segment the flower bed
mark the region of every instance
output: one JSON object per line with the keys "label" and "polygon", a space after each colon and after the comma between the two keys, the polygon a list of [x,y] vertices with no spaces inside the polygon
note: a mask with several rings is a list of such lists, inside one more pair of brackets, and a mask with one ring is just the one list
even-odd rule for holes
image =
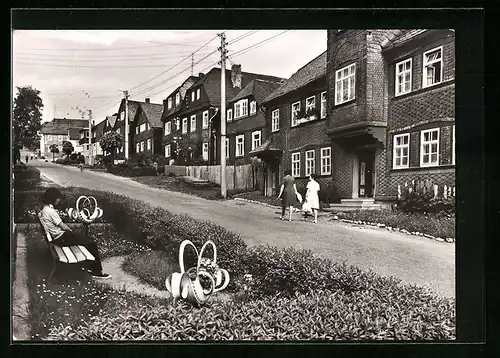
{"label": "flower bed", "polygon": [[383,224],[388,227],[404,229],[408,232],[420,233],[443,239],[450,238],[455,239],[455,215],[439,215],[415,213],[404,213],[400,211],[384,210],[363,210],[363,211],[339,213],[335,215],[340,219],[351,220],[355,222],[365,222],[379,224]]}

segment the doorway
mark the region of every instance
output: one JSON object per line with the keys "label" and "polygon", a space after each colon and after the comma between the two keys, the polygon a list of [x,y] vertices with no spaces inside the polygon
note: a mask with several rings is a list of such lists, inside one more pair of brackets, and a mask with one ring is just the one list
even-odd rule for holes
{"label": "doorway", "polygon": [[359,191],[358,195],[361,197],[369,198],[373,197],[375,184],[374,175],[375,167],[374,169],[375,161],[375,150],[366,149],[368,150],[363,150],[358,153],[359,163],[358,170],[358,174],[359,181],[358,185]]}

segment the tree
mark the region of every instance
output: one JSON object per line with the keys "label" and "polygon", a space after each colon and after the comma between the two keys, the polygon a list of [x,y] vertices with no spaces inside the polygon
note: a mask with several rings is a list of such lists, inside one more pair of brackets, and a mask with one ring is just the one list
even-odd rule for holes
{"label": "tree", "polygon": [[55,144],[50,145],[50,150],[53,154],[53,162],[54,160],[54,155],[58,153],[59,153],[59,149],[57,145]]}
{"label": "tree", "polygon": [[33,150],[38,149],[40,138],[38,132],[41,127],[41,111],[43,107],[42,99],[40,97],[40,91],[29,86],[25,86],[23,87],[17,87],[17,95],[14,100],[13,117],[13,145],[16,157],[18,156],[18,152],[23,146]]}
{"label": "tree", "polygon": [[99,143],[103,151],[104,151],[111,154],[113,162],[114,162],[114,156],[117,149],[121,147],[123,142],[123,138],[120,133],[118,133],[114,131],[109,131],[111,132],[107,132],[100,138]]}
{"label": "tree", "polygon": [[74,148],[71,142],[68,141],[64,141],[62,147],[62,151],[69,159],[69,157],[74,150]]}

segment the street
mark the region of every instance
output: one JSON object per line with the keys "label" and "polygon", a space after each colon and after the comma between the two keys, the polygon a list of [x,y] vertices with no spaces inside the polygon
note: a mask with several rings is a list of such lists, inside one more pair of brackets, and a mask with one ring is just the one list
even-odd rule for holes
{"label": "street", "polygon": [[368,227],[355,227],[323,218],[316,224],[299,220],[302,215],[294,214],[292,222],[279,220],[279,211],[262,205],[231,200],[219,201],[210,201],[195,196],[148,187],[132,180],[105,173],[88,171],[80,172],[77,168],[34,160],[28,163],[39,168],[43,176],[62,186],[75,186],[108,191],[144,201],[154,206],[159,206],[176,214],[187,214],[198,219],[212,221],[240,235],[248,245],[263,245],[268,244],[283,247],[288,246],[309,249],[336,262],[344,262],[366,269],[371,269],[383,276],[394,275],[405,282],[429,287],[441,295],[455,297],[455,245],[435,241],[424,238]]}

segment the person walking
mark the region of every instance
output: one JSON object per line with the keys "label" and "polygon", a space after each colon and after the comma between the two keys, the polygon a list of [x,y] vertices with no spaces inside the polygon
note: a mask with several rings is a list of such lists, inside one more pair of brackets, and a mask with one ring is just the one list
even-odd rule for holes
{"label": "person walking", "polygon": [[29,156],[27,155],[26,154],[25,159],[26,163],[28,163]]}
{"label": "person walking", "polygon": [[[309,174],[309,181],[306,187],[305,204],[309,210],[311,210],[314,215],[314,223],[317,223],[317,219],[319,207],[319,197],[318,192],[320,191],[320,187],[319,183],[315,180],[317,176],[314,174]],[[307,217],[307,212],[306,215]]]}
{"label": "person walking", "polygon": [[289,209],[289,217],[288,221],[290,222],[292,218],[293,207],[297,204],[297,198],[298,194],[293,176],[291,176],[291,171],[287,170],[285,173],[285,177],[283,178],[283,182],[281,186],[279,196],[278,194],[278,199],[282,198],[281,199],[282,213],[280,219],[284,220],[285,211],[288,206]]}
{"label": "person walking", "polygon": [[55,208],[61,202],[62,193],[56,188],[47,188],[42,201],[44,205],[41,212],[40,220],[43,222],[53,239],[52,243],[61,246],[83,245],[95,258],[91,265],[90,274],[95,278],[110,278],[111,274],[103,273],[101,261],[97,245],[94,240],[86,235],[74,232],[65,224],[63,222]]}

